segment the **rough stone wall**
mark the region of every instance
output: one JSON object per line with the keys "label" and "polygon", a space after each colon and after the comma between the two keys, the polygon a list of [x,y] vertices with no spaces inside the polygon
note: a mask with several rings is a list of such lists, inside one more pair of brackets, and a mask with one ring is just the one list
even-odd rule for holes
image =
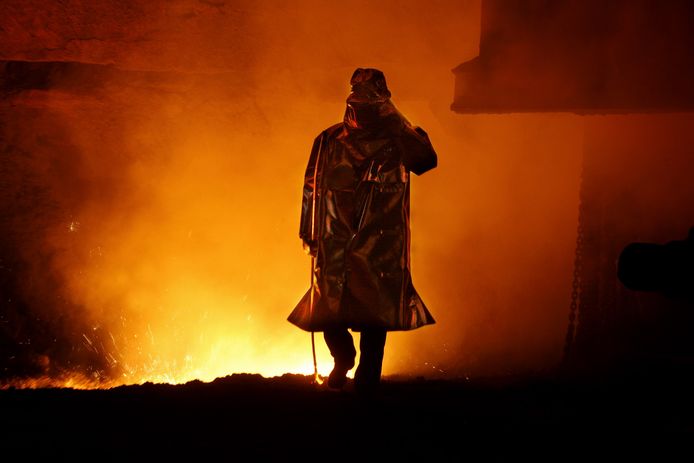
{"label": "rough stone wall", "polygon": [[253,2],[243,0],[231,1],[165,0],[143,1],[134,0],[114,1],[88,1],[80,0],[46,1],[36,0],[18,1],[4,1],[0,7],[0,60],[57,61],[73,61],[86,63],[111,64],[124,69],[147,70],[175,70],[189,72],[201,72],[238,70],[247,66],[254,58],[248,43],[254,39],[250,25]]}

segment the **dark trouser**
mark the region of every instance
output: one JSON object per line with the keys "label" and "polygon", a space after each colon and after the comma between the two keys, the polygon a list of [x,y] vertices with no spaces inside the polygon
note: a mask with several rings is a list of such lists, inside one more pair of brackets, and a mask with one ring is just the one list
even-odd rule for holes
{"label": "dark trouser", "polygon": [[[360,331],[360,355],[359,364],[354,379],[356,388],[367,389],[377,387],[380,382],[385,343],[387,331],[383,328],[371,328]],[[337,328],[324,331],[324,338],[336,365],[352,368],[356,354],[352,336],[346,328]]]}

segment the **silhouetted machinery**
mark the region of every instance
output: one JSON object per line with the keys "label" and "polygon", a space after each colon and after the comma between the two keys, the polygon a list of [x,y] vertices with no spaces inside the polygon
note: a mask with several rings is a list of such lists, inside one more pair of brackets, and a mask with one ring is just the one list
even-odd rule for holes
{"label": "silhouetted machinery", "polygon": [[694,226],[689,231],[688,237],[684,240],[672,241],[662,244],[634,242],[627,245],[622,251],[618,260],[618,278],[628,289],[640,291],[658,292],[668,297],[688,300],[694,302]]}

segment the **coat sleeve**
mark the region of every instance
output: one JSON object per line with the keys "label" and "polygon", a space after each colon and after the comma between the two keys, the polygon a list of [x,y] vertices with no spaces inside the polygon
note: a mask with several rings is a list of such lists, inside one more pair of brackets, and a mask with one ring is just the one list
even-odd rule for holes
{"label": "coat sleeve", "polygon": [[403,163],[407,169],[418,175],[420,175],[437,166],[437,155],[425,131],[419,127],[415,126],[405,128],[402,138],[403,150]]}
{"label": "coat sleeve", "polygon": [[314,218],[313,208],[314,206],[314,191],[321,172],[317,172],[320,161],[322,146],[325,137],[323,132],[314,141],[305,173],[302,200],[299,236],[305,244],[312,240],[312,222]]}

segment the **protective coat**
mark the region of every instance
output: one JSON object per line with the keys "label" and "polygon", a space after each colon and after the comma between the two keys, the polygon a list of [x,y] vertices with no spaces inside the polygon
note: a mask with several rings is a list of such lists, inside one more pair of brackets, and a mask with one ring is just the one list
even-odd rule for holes
{"label": "protective coat", "polygon": [[410,172],[420,175],[436,166],[437,156],[424,130],[411,125],[396,109],[385,86],[360,88],[354,83],[356,71],[344,121],[323,131],[314,141],[305,174],[299,235],[315,258],[311,286],[287,319],[306,331],[322,331],[334,327],[347,327],[357,331],[370,327],[383,327],[389,330],[409,330],[433,323],[434,319],[413,286],[410,270]]}

